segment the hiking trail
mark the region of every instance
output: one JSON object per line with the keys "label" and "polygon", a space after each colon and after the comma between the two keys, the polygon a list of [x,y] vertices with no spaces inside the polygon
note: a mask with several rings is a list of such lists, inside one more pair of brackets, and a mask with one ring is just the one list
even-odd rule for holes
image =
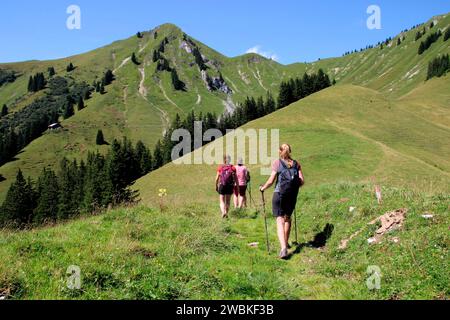
{"label": "hiking trail", "polygon": [[146,87],[145,86],[145,70],[144,66],[143,66],[138,69],[140,73],[141,77],[138,90],[139,95],[160,113],[161,122],[162,122],[163,131],[163,135],[164,135],[169,127],[170,123],[170,119],[168,113],[155,105],[147,98],[148,91]]}

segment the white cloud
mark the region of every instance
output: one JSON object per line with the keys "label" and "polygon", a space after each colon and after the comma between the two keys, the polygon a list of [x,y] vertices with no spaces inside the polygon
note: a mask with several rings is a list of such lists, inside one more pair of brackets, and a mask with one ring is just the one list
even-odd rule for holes
{"label": "white cloud", "polygon": [[247,53],[255,53],[265,57],[269,59],[271,59],[275,61],[278,61],[279,57],[274,53],[266,51],[262,51],[260,45],[257,45],[253,47],[248,49],[246,52]]}

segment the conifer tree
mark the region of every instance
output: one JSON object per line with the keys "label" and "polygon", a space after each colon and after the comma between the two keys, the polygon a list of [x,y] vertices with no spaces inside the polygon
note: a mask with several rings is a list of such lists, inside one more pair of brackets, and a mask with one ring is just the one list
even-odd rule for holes
{"label": "conifer tree", "polygon": [[8,112],[8,108],[6,104],[4,104],[1,111],[1,117],[3,117],[7,115],[9,111]]}
{"label": "conifer tree", "polygon": [[63,118],[66,119],[67,119],[74,115],[74,109],[73,104],[72,102],[68,100],[65,106],[65,108],[63,114]]}
{"label": "conifer tree", "polygon": [[163,166],[163,158],[161,141],[159,139],[154,149],[153,160],[153,170],[155,170]]}
{"label": "conifer tree", "polygon": [[96,144],[98,145],[102,145],[106,144],[102,130],[98,130],[96,138]]}
{"label": "conifer tree", "polygon": [[78,104],[77,105],[78,111],[80,111],[85,108],[85,105],[82,97],[80,96],[78,100]]}
{"label": "conifer tree", "polygon": [[444,35],[444,41],[448,41],[446,40],[450,39],[450,27],[447,27],[446,31]]}
{"label": "conifer tree", "polygon": [[136,56],[134,52],[133,51],[131,59],[134,64],[136,65],[140,65],[142,63],[138,62],[138,61]]}
{"label": "conifer tree", "polygon": [[2,210],[3,214],[0,218],[3,225],[10,225],[14,227],[22,227],[31,222],[34,205],[33,207],[34,190],[31,181],[26,181],[20,168],[16,177],[16,181],[11,185],[7,193],[6,198],[2,206]]}
{"label": "conifer tree", "polygon": [[60,170],[58,176],[58,184],[59,190],[57,220],[63,220],[69,218],[77,212],[78,204],[74,200],[74,193],[76,185],[74,177],[74,172],[72,172],[70,164],[68,160],[64,158],[61,162],[60,166]]}
{"label": "conifer tree", "polygon": [[153,62],[157,62],[160,58],[160,55],[158,51],[154,50],[153,49],[152,60]]}
{"label": "conifer tree", "polygon": [[103,82],[105,86],[109,85],[110,84],[114,81],[115,78],[113,73],[112,71],[108,69],[105,73],[103,78]]}
{"label": "conifer tree", "polygon": [[67,67],[66,66],[66,71],[69,72],[73,72],[71,71],[75,70],[75,68],[73,64],[72,63],[71,61]]}
{"label": "conifer tree", "polygon": [[265,106],[265,113],[268,114],[269,114],[275,111],[276,109],[276,103],[271,93],[272,92],[268,92],[267,94]]}
{"label": "conifer tree", "polygon": [[280,90],[278,100],[278,109],[282,108],[290,104],[292,100],[292,96],[293,94],[292,89],[288,82],[285,82],[283,81],[280,86]]}
{"label": "conifer tree", "polygon": [[175,68],[172,68],[171,73],[172,84],[175,90],[180,91],[184,91],[185,89],[185,85],[179,78],[177,72]]}
{"label": "conifer tree", "polygon": [[56,73],[55,69],[53,68],[55,67],[49,67],[48,69],[49,77],[53,77]]}
{"label": "conifer tree", "polygon": [[34,209],[33,220],[34,223],[39,224],[43,223],[46,221],[56,221],[57,217],[58,208],[59,202],[59,190],[57,177],[55,173],[50,169],[45,169],[45,167],[37,182],[37,193],[38,195],[36,208]]}

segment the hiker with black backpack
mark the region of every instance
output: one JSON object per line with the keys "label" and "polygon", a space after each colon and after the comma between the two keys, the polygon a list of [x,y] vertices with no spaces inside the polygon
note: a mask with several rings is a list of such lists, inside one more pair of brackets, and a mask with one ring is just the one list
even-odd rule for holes
{"label": "hiker with black backpack", "polygon": [[236,173],[236,169],[231,163],[231,156],[224,156],[224,164],[217,169],[217,173],[215,182],[216,190],[220,196],[220,206],[222,214],[222,218],[228,218],[228,213],[230,208],[231,196],[233,195],[235,187],[239,188],[237,182]]}
{"label": "hiker with black backpack", "polygon": [[266,183],[259,188],[262,193],[269,188],[276,182],[272,203],[272,211],[277,220],[277,232],[281,248],[280,255],[281,259],[288,259],[289,238],[291,229],[291,218],[296,206],[299,189],[304,183],[304,177],[299,163],[291,158],[292,151],[290,145],[284,143],[279,150],[280,159],[273,162],[272,169],[272,174]]}

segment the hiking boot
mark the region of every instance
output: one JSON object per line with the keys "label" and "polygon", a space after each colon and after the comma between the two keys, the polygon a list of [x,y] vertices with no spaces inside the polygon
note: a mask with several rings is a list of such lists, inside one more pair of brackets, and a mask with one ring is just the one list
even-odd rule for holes
{"label": "hiking boot", "polygon": [[288,249],[282,249],[280,252],[279,258],[285,260],[288,258]]}

